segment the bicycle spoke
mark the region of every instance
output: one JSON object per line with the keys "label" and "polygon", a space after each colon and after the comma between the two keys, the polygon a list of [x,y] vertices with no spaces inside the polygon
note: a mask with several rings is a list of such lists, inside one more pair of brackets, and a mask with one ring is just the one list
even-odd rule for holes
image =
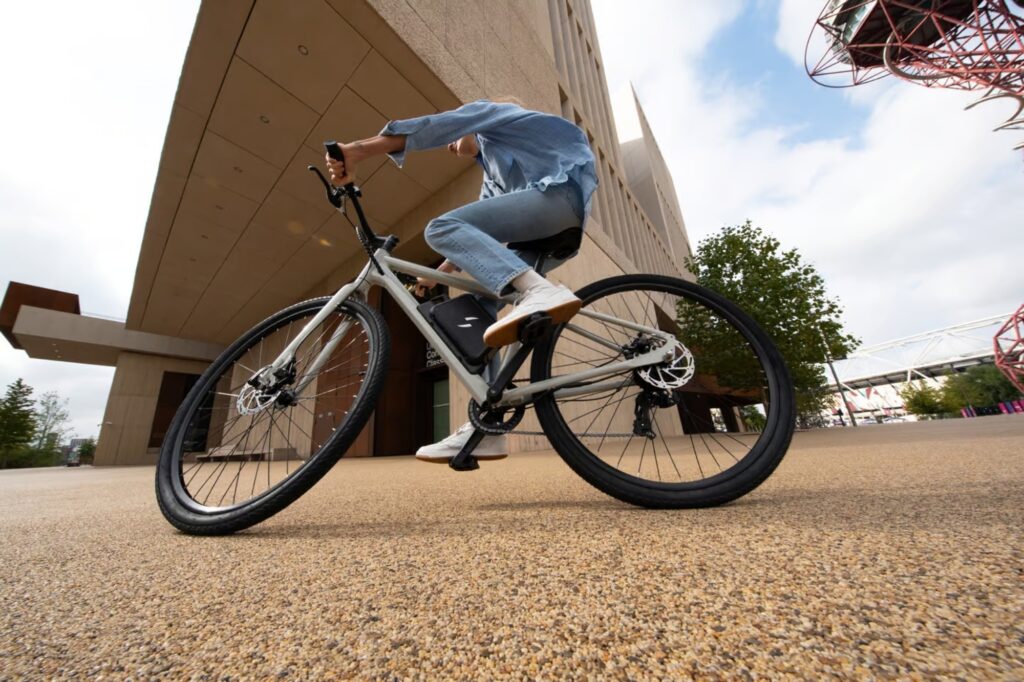
{"label": "bicycle spoke", "polygon": [[646,447],[648,440],[646,436],[642,436],[642,446],[640,459],[637,470],[637,474],[640,475],[642,470],[644,455],[646,451]]}
{"label": "bicycle spoke", "polygon": [[[607,405],[589,411],[577,416],[567,423],[571,423],[591,414],[595,411],[604,409]],[[625,396],[616,402],[620,402],[627,399],[630,396]]]}
{"label": "bicycle spoke", "polygon": [[601,449],[613,423],[618,410],[621,405],[623,401],[618,401],[606,428],[598,445],[598,452]]}
{"label": "bicycle spoke", "polygon": [[[331,437],[347,420],[350,407],[369,371],[369,336],[361,320],[339,310],[310,332],[295,351],[294,366],[305,387],[289,405],[276,402],[288,393],[268,393],[248,385],[249,379],[279,356],[319,310],[313,308],[254,339],[249,347],[239,350],[236,358],[223,368],[219,377],[210,380],[209,389],[185,425],[178,470],[182,486],[194,503],[222,510],[253,500],[287,480],[304,467]],[[313,374],[307,372],[342,325],[351,323],[329,356]],[[182,456],[190,450],[194,455]]]}
{"label": "bicycle spoke", "polygon": [[621,453],[617,462],[616,467],[620,466],[623,457],[629,445],[632,441],[634,434],[631,432],[629,437]]}
{"label": "bicycle spoke", "polygon": [[715,463],[719,470],[719,471],[723,471],[721,465],[718,461],[710,447],[708,446],[703,433],[699,434],[701,440],[708,452],[712,459]]}
{"label": "bicycle spoke", "polygon": [[670,448],[663,435],[663,434],[655,419],[654,428],[658,435],[661,439],[666,452],[675,471],[680,480],[683,480],[683,476],[676,465],[675,461]]}
{"label": "bicycle spoke", "polygon": [[[628,386],[600,390],[593,393],[553,399],[564,423],[580,444],[608,467],[635,478],[670,485],[692,485],[737,465],[753,452],[764,436],[759,432],[750,433],[742,407],[759,404],[762,415],[772,410],[763,387],[768,384],[761,360],[732,321],[703,299],[660,288],[633,287],[628,283],[585,303],[583,310],[622,320],[618,323],[585,315],[578,316],[572,324],[623,348],[658,348],[664,342],[652,333],[630,329],[626,323],[667,333],[670,339],[686,332],[682,348],[693,368],[668,363],[681,355],[669,355],[663,364],[620,373],[630,378]],[[595,340],[566,326],[557,331],[547,362],[548,376],[565,377],[624,358],[603,348]],[[648,419],[652,437],[634,445],[637,416],[628,415],[621,405],[637,400],[644,391],[652,402]],[[734,373],[722,380],[719,367]],[[609,447],[619,437],[624,443]],[[687,381],[685,390],[677,381]]]}

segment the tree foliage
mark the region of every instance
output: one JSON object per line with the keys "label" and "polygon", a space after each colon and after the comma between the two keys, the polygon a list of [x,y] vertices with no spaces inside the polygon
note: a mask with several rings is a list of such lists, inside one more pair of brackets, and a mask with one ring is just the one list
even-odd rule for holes
{"label": "tree foliage", "polygon": [[41,450],[50,447],[54,442],[58,444],[63,441],[70,431],[70,414],[67,408],[68,399],[60,397],[56,391],[49,391],[40,396],[35,409],[36,431],[34,441],[34,448]]}
{"label": "tree foliage", "polygon": [[946,381],[942,390],[944,402],[954,411],[968,406],[979,407],[990,406],[1020,398],[1021,394],[1005,376],[993,365],[979,365],[970,368],[964,372],[952,375]]}
{"label": "tree foliage", "polygon": [[740,412],[743,419],[748,430],[755,431],[762,431],[766,424],[766,417],[754,406],[748,406],[740,407]]}
{"label": "tree foliage", "polygon": [[36,429],[35,416],[33,408],[34,402],[31,397],[33,390],[19,378],[7,387],[4,397],[0,402],[0,468],[7,468],[13,466],[22,466],[21,462],[26,448],[32,440]]}
{"label": "tree foliage", "polygon": [[906,410],[914,415],[927,416],[943,414],[952,415],[959,415],[961,409],[967,407],[990,407],[1002,402],[1019,399],[1021,394],[998,369],[990,365],[979,365],[948,377],[939,389],[924,382],[908,383],[900,392]]}
{"label": "tree foliage", "polygon": [[69,432],[70,415],[67,409],[67,400],[62,398],[55,392],[46,392],[37,401],[32,398],[33,389],[19,379],[7,387],[5,396],[0,402],[0,469],[60,465],[64,459],[60,450],[60,444]]}
{"label": "tree foliage", "polygon": [[[725,227],[719,233],[701,241],[687,265],[699,284],[721,293],[751,315],[773,339],[785,359],[792,376],[797,398],[797,408],[803,422],[812,420],[827,406],[829,397],[824,369],[824,337],[831,358],[842,358],[858,346],[859,340],[845,333],[840,318],[842,311],[838,300],[828,297],[823,279],[812,265],[805,262],[796,249],[784,250],[779,241],[748,221],[742,225]],[[716,376],[723,385],[749,385],[751,373],[756,371],[751,353],[738,343],[738,334],[707,319],[688,319],[680,310],[680,325],[690,344],[717,349],[703,369]]]}
{"label": "tree foliage", "polygon": [[922,381],[915,383],[910,381],[899,391],[904,403],[904,408],[907,412],[919,416],[933,416],[954,411],[947,406],[942,390]]}
{"label": "tree foliage", "polygon": [[94,459],[96,444],[95,440],[90,437],[79,446],[78,454],[80,463],[85,464],[92,464]]}

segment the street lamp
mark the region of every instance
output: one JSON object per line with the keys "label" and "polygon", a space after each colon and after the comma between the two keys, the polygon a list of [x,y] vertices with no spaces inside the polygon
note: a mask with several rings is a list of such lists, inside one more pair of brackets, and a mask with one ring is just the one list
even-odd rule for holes
{"label": "street lamp", "polygon": [[850,409],[842,383],[839,380],[830,355],[825,337],[819,325],[817,326],[823,347],[825,359],[831,371],[837,387],[840,393],[843,405],[847,410],[852,425],[857,428],[857,423],[852,409]]}

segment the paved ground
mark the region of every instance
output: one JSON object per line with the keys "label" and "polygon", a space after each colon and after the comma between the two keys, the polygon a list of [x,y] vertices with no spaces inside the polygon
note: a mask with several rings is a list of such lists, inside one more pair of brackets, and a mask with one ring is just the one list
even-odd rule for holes
{"label": "paved ground", "polygon": [[344,461],[310,494],[275,519],[229,539],[177,535],[162,519],[153,500],[151,467],[0,472],[0,679],[102,676],[109,679],[392,678],[444,679],[602,677],[618,678],[786,676],[1024,678],[1024,416],[802,433],[779,470],[762,488],[737,503],[713,511],[655,512],[630,508],[592,490],[549,453],[514,457],[466,475],[403,458]]}

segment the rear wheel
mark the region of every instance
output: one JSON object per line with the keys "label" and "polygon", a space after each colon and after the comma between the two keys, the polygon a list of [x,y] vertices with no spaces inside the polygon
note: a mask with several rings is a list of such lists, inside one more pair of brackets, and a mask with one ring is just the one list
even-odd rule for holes
{"label": "rear wheel", "polygon": [[[789,374],[775,345],[748,315],[720,295],[681,279],[652,275],[629,275],[601,280],[576,292],[585,305],[572,322],[560,326],[534,350],[531,377],[533,382],[598,367],[656,350],[662,359],[658,364],[594,380],[604,386],[598,393],[559,397],[556,392],[536,401],[537,416],[553,446],[570,467],[595,487],[623,501],[642,506],[672,508],[713,506],[736,499],[757,487],[776,468],[788,448],[794,428],[794,398]],[[587,311],[612,317],[671,334],[672,341],[604,319],[588,318]]]}
{"label": "rear wheel", "polygon": [[[232,345],[204,372],[178,409],[162,446],[157,469],[156,492],[161,511],[175,527],[190,534],[228,534],[258,523],[288,506],[323,476],[352,443],[370,416],[386,374],[390,343],[387,328],[378,311],[357,300],[346,300],[315,328],[296,351],[294,366],[273,390],[256,389],[247,381],[272,362],[304,326],[325,307],[328,297],[298,303],[261,322]],[[316,367],[314,361],[333,339],[335,346],[326,361]]]}

